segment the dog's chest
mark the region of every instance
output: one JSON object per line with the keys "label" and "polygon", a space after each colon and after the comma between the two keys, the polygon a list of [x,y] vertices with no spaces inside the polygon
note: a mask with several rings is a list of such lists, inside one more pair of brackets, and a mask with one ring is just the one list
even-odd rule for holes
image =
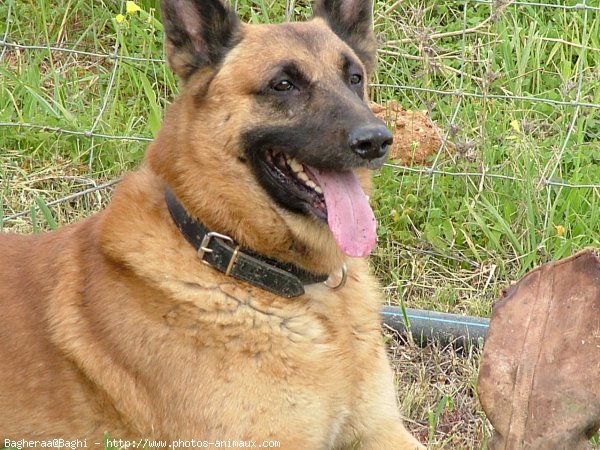
{"label": "dog's chest", "polygon": [[[352,309],[354,298],[321,297],[297,307],[277,308],[251,299],[238,297],[238,301],[228,292],[211,291],[210,302],[221,305],[219,309],[187,304],[172,308],[163,318],[170,331],[172,353],[179,356],[171,368],[190,382],[178,389],[177,397],[183,402],[198,405],[197,410],[190,410],[190,423],[209,414],[201,404],[219,405],[219,416],[225,419],[229,416],[235,417],[241,435],[253,429],[254,423],[265,425],[270,430],[315,429],[315,449],[325,444],[332,448],[350,424],[363,381],[380,341],[377,316],[372,317],[359,307]],[[193,397],[202,397],[202,401],[193,401]],[[226,426],[217,422],[214,427]],[[160,345],[167,346],[164,339]],[[210,433],[210,429],[199,430]]]}

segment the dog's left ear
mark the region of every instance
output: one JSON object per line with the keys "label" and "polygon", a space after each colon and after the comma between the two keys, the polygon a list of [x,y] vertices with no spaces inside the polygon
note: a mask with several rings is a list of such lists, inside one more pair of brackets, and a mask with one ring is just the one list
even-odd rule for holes
{"label": "dog's left ear", "polygon": [[373,4],[372,0],[318,0],[314,9],[314,17],[319,17],[325,20],[333,31],[354,50],[365,66],[369,75],[373,71],[375,64],[377,43],[373,30]]}

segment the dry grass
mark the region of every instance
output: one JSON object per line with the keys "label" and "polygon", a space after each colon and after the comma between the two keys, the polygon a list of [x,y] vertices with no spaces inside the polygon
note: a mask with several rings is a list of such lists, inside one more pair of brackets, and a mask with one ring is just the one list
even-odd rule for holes
{"label": "dry grass", "polygon": [[[49,161],[29,156],[25,156],[15,151],[5,151],[0,156],[0,171],[4,188],[0,193],[4,217],[4,231],[31,234],[34,230],[31,205],[36,205],[38,198],[47,204],[58,201],[51,209],[52,216],[60,226],[80,220],[104,208],[109,201],[112,187],[101,189],[82,195],[77,194],[101,185],[102,181],[89,177],[86,172],[86,168],[77,165],[59,156],[52,157]],[[41,230],[50,231],[49,224],[35,207],[36,226]]]}
{"label": "dry grass", "polygon": [[480,354],[479,349],[473,348],[458,353],[452,346],[442,347],[434,342],[422,347],[388,329],[385,334],[398,385],[398,400],[406,420],[406,426],[424,443],[428,443],[429,449],[450,449],[463,450],[485,449],[490,430],[489,426],[478,402],[475,390]]}

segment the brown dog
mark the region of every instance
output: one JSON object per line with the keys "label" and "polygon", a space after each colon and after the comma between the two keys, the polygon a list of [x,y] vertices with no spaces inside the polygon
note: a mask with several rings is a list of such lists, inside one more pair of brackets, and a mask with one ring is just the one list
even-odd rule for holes
{"label": "brown dog", "polygon": [[252,26],[243,23],[217,0],[167,0],[162,5],[168,61],[182,81],[182,93],[170,108],[163,127],[148,151],[145,165],[122,182],[107,210],[80,223],[41,236],[0,236],[0,446],[23,439],[88,439],[90,446],[108,432],[113,439],[162,439],[174,447],[218,441],[279,441],[280,448],[303,450],[352,448],[391,450],[423,448],[403,427],[397,409],[392,375],[380,335],[379,318],[380,295],[364,258],[376,244],[374,218],[363,189],[369,190],[369,169],[382,165],[392,136],[366,105],[366,77],[373,67],[375,46],[370,0],[320,0],[311,22]]}

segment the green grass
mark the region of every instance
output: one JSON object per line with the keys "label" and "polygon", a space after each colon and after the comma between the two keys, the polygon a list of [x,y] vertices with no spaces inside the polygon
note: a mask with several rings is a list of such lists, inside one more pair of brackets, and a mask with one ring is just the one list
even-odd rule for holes
{"label": "green grass", "polygon": [[[375,28],[380,40],[379,69],[373,80],[372,99],[382,102],[395,98],[407,109],[428,111],[451,143],[436,157],[436,173],[393,166],[386,167],[375,177],[377,192],[373,198],[379,223],[380,244],[372,263],[391,304],[486,316],[501,290],[536,265],[568,255],[581,248],[600,245],[600,189],[550,186],[543,181],[574,185],[600,184],[600,110],[590,106],[573,107],[572,102],[600,105],[600,12],[473,1],[376,0]],[[159,126],[164,110],[177,92],[177,81],[162,61],[162,29],[154,0],[138,1],[143,11],[127,15],[119,2],[74,0],[6,1],[0,4],[0,38],[5,34],[9,9],[11,13],[8,42],[76,49],[90,54],[6,47],[0,65],[0,122],[14,124],[0,127],[0,229],[24,232],[47,230],[80,219],[106,206],[111,190],[102,190],[48,208],[47,203],[115,177],[139,164],[148,141],[121,137],[152,139]],[[398,349],[399,398],[412,430],[433,448],[485,448],[489,431],[473,395],[478,357],[458,358],[434,347],[422,351],[408,345]],[[242,0],[234,1],[245,21],[278,23],[287,14],[297,20],[311,15],[307,1],[286,1]],[[119,64],[110,57],[118,43]],[[124,13],[127,19],[119,25],[116,16]],[[27,212],[23,217],[9,218],[18,212]],[[566,0],[562,4],[575,5],[577,0]],[[438,384],[440,373],[447,381]]]}
{"label": "green grass", "polygon": [[[600,14],[521,6],[508,6],[500,9],[484,27],[478,27],[493,14],[488,5],[480,3],[446,2],[441,7],[432,2],[404,2],[388,16],[378,18],[377,29],[388,38],[381,48],[382,60],[376,82],[386,85],[396,85],[488,96],[518,96],[526,99],[468,97],[424,91],[381,89],[375,94],[381,99],[396,97],[408,108],[426,110],[441,124],[456,148],[452,155],[444,154],[435,167],[445,172],[482,173],[510,177],[516,180],[486,176],[458,177],[409,172],[392,168],[385,168],[377,178],[379,189],[376,197],[382,236],[414,252],[426,251],[419,262],[435,260],[441,267],[434,267],[435,272],[485,271],[494,266],[493,280],[497,286],[509,283],[541,263],[565,256],[582,247],[598,245],[598,189],[546,186],[544,179],[569,184],[598,184],[600,172],[600,125],[598,109],[528,100],[532,98],[563,102],[578,101],[597,104],[600,97],[598,70],[600,63]],[[383,245],[378,258],[385,275],[397,266],[395,249]],[[477,299],[472,302],[467,294],[456,306],[466,312],[480,312],[482,308]],[[400,265],[400,281],[405,284],[414,279],[414,265]],[[435,37],[464,29],[475,31],[450,37]],[[444,296],[443,279],[431,284]],[[434,302],[446,310],[446,302],[436,298]],[[563,235],[557,233],[557,225],[566,228]],[[479,300],[482,292],[474,291]]]}

